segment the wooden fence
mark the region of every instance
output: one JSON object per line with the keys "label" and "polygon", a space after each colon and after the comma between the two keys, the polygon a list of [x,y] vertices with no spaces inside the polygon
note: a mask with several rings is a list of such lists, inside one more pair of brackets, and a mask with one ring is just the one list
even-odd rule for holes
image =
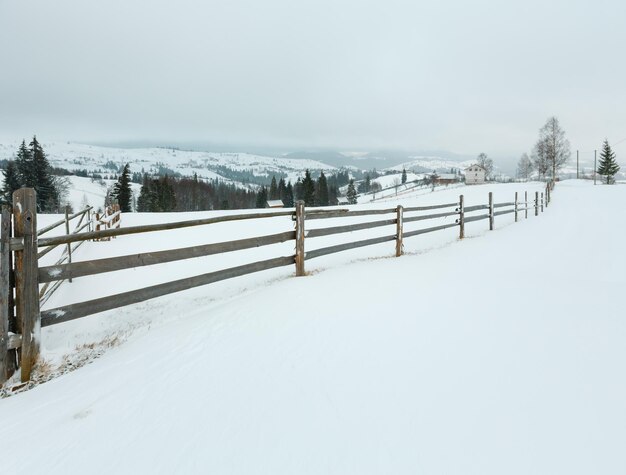
{"label": "wooden fence", "polygon": [[[118,226],[81,232],[81,221],[74,232],[52,237],[41,237],[52,225],[37,231],[35,190],[22,188],[13,195],[13,214],[7,205],[2,208],[0,251],[1,264],[0,281],[0,382],[5,381],[20,365],[22,381],[28,381],[38,357],[41,328],[200,286],[277,267],[295,265],[295,276],[305,276],[305,262],[311,259],[356,248],[395,241],[395,256],[402,256],[404,239],[455,227],[459,227],[459,239],[464,238],[466,223],[488,219],[490,231],[494,229],[495,217],[513,213],[516,221],[533,210],[536,217],[549,203],[553,183],[549,183],[543,193],[536,192],[534,198],[525,193],[522,201],[516,192],[513,202],[494,203],[491,192],[486,204],[466,206],[462,194],[459,201],[429,206],[363,210],[340,209],[306,210],[303,202],[297,202],[295,210],[243,214],[122,228]],[[295,240],[295,253],[259,261],[91,300],[40,311],[40,287],[75,278],[271,245]],[[290,215],[296,227],[291,231],[237,240],[154,252],[113,257],[81,262],[72,262],[70,244],[118,236],[209,225],[226,221],[258,220]],[[305,240],[320,237],[393,225],[394,231],[384,236],[354,241],[306,251]],[[306,222],[312,220],[361,216],[378,216],[386,219],[305,230]],[[67,260],[48,266],[38,266],[38,255],[60,244],[67,246]],[[404,231],[404,224],[456,216],[453,222],[410,231]],[[87,209],[54,224],[58,226],[91,210]]]}

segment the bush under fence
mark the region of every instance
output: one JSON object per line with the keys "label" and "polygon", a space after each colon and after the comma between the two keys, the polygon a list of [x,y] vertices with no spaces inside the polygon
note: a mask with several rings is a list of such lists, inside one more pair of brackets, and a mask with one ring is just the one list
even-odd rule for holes
{"label": "bush under fence", "polygon": [[[231,215],[184,221],[127,227],[119,227],[119,210],[112,212],[110,221],[117,226],[81,232],[85,226],[81,218],[73,233],[69,232],[69,220],[91,213],[90,207],[38,231],[35,190],[22,188],[13,195],[13,211],[7,205],[2,208],[0,251],[0,383],[6,381],[19,366],[22,381],[28,381],[38,357],[41,328],[65,322],[192,288],[273,268],[295,265],[295,276],[305,276],[305,262],[311,259],[357,248],[395,241],[395,256],[402,256],[404,239],[455,227],[459,227],[459,239],[464,238],[466,223],[489,220],[489,229],[493,230],[495,217],[513,213],[517,222],[522,212],[526,219],[530,210],[537,216],[549,203],[553,183],[548,183],[545,193],[536,192],[530,201],[526,192],[521,202],[516,192],[514,201],[495,203],[491,192],[485,204],[466,206],[462,194],[459,201],[429,206],[363,210],[341,209],[305,209],[304,202],[297,202],[295,210]],[[294,240],[295,253],[276,257],[104,297],[41,311],[41,288],[66,280],[105,273],[260,247]],[[71,261],[71,244],[120,236],[209,225],[229,221],[260,220],[290,215],[294,223],[295,230],[251,238],[79,262]],[[306,251],[305,240],[387,226],[394,227],[393,232],[379,237],[353,241]],[[381,216],[387,219],[306,230],[306,221],[336,218]],[[47,266],[39,266],[38,259],[42,253],[63,245],[67,246],[67,258]],[[454,222],[410,231],[404,231],[404,223],[432,220],[456,216]],[[44,233],[65,223],[66,235],[43,237]]]}

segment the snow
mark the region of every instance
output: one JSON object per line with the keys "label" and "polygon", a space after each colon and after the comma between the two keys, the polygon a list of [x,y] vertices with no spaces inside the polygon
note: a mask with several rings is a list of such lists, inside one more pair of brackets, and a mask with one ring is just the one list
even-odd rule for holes
{"label": "snow", "polygon": [[[85,367],[0,402],[0,439],[20,441],[37,434],[35,444],[2,444],[3,473],[290,473],[609,474],[626,472],[623,448],[626,444],[626,383],[621,376],[626,355],[626,324],[619,300],[626,281],[622,236],[625,186],[594,186],[582,181],[558,182],[551,204],[542,215],[513,223],[512,214],[496,218],[496,231],[488,232],[486,221],[467,224],[465,241],[456,240],[456,228],[405,240],[406,256],[393,259],[394,242],[307,261],[308,277],[293,278],[293,268],[273,270],[200,288],[41,330],[44,357],[73,350],[75,345],[131,330],[124,342]],[[264,234],[293,226],[288,218],[274,218],[169,232],[156,233],[148,239],[129,235],[104,243],[87,243],[76,255],[81,259],[162,248],[177,246]],[[191,259],[180,267],[145,267],[87,284],[89,277],[61,286],[56,303],[91,297],[90,292],[113,292],[149,278],[168,280],[211,269],[203,259]],[[403,199],[403,206],[447,202],[464,192],[466,206],[485,202],[489,190],[497,201],[510,201],[515,191],[541,189],[539,184],[466,186]],[[124,225],[190,216],[124,215]],[[307,240],[307,248],[337,243],[341,235]],[[235,253],[216,257],[215,267],[237,265]],[[292,243],[272,253],[294,252]],[[331,223],[315,220],[310,227],[323,227]],[[262,247],[250,254],[264,259]],[[195,217],[211,213],[187,213]]]}
{"label": "snow", "polygon": [[[256,176],[270,176],[285,173],[288,180],[295,182],[299,176],[304,176],[304,169],[332,171],[335,167],[314,160],[273,157],[244,153],[211,152],[189,151],[167,148],[123,148],[107,147],[76,143],[47,142],[42,144],[51,165],[73,171],[77,170],[98,171],[105,175],[116,175],[118,171],[106,167],[112,163],[119,168],[128,162],[131,172],[143,172],[156,171],[162,165],[184,176],[191,176],[195,173],[202,179],[218,179],[225,182],[232,182],[218,173],[219,167],[223,166],[232,170],[253,172]],[[0,159],[12,159],[18,149],[19,142],[0,144]]]}

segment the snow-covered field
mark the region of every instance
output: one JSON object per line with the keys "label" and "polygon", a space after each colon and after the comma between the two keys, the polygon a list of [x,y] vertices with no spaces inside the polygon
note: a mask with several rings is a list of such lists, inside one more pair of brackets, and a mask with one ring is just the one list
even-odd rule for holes
{"label": "snow-covered field", "polygon": [[[216,284],[43,329],[43,356],[53,364],[82,344],[119,336],[124,341],[88,366],[0,402],[0,440],[16,442],[1,444],[2,473],[290,473],[619,474],[626,473],[626,384],[621,376],[626,358],[626,322],[620,299],[626,281],[621,204],[626,196],[626,186],[597,186],[570,180],[556,185],[551,206],[541,215],[514,224],[512,214],[496,218],[496,231],[488,232],[486,221],[467,224],[467,240],[456,240],[457,228],[405,240],[406,256],[392,259],[394,242],[307,261],[308,277],[293,278],[293,268],[283,268]],[[48,304],[55,306],[264,258],[293,253],[293,242],[288,244],[81,279],[64,285]],[[76,255],[76,260],[213,242],[292,229],[290,218],[274,218],[258,222],[238,222],[142,236],[122,236],[108,243],[86,243]],[[493,191],[496,201],[512,201],[514,191],[541,189],[537,183],[467,187],[402,198],[405,206],[455,201],[462,192],[468,205],[486,202],[487,191]],[[307,249],[394,232],[389,227],[357,234],[308,239]],[[126,214],[122,226],[154,221],[181,219],[181,215]],[[330,221],[310,221],[310,227],[327,227]],[[216,213],[189,213],[186,218],[212,215]]]}

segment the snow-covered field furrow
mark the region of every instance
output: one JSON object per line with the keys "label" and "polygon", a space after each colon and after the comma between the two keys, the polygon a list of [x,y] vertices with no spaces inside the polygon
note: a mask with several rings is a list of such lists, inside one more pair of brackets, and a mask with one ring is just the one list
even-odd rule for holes
{"label": "snow-covered field furrow", "polygon": [[[626,326],[620,292],[626,283],[621,204],[626,186],[594,187],[582,182],[559,182],[552,203],[544,214],[513,225],[511,215],[496,218],[496,230],[488,233],[486,221],[469,224],[465,241],[456,240],[456,229],[405,240],[407,255],[393,259],[393,242],[306,262],[310,276],[292,279],[293,269],[280,269],[196,289],[43,330],[44,356],[51,359],[78,344],[129,328],[136,329],[125,342],[84,368],[0,402],[0,439],[16,441],[38,439],[34,444],[2,444],[0,452],[5,473],[385,473],[525,474],[530,473],[625,473],[623,447],[626,443],[626,384],[620,376],[626,356]],[[195,258],[179,269],[142,268],[104,283],[77,279],[57,295],[57,303],[90,297],[91,291],[117,291],[116,283],[129,288],[149,278],[168,280],[209,266]],[[288,219],[274,218],[260,226],[208,227],[176,235],[176,244],[235,239],[247,234],[263,234],[292,226]],[[83,246],[81,258],[172,247],[172,235],[157,233],[148,239],[129,236]],[[497,201],[511,201],[514,192],[534,185],[469,186],[463,190],[467,205],[486,202],[487,191],[493,191]],[[404,206],[441,203],[456,197],[460,190],[446,190],[402,201]],[[181,216],[125,215],[124,225]],[[231,256],[223,255],[215,266],[231,266]]]}

